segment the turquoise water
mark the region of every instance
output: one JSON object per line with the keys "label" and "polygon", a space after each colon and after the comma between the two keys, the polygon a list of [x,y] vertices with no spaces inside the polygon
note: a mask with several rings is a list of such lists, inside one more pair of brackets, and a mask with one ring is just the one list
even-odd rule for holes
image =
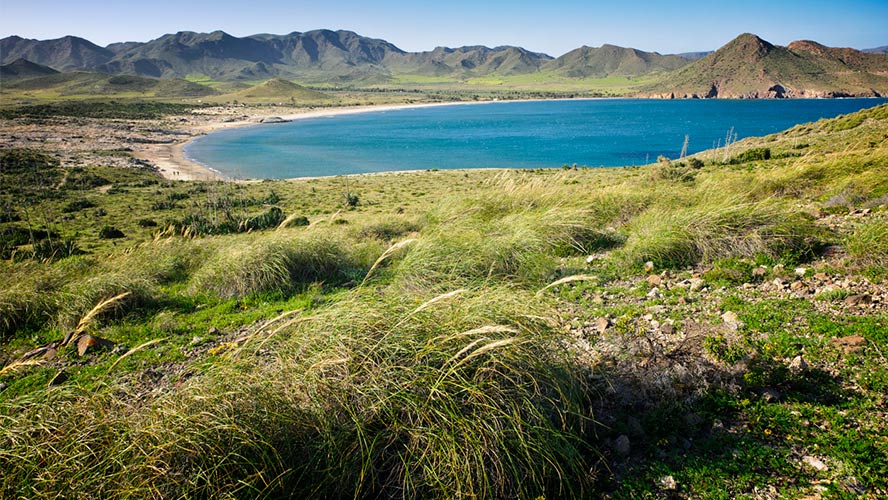
{"label": "turquoise water", "polygon": [[306,119],[283,124],[268,124],[221,131],[199,138],[185,147],[187,156],[232,178],[287,178],[424,169],[501,168],[555,168],[575,163],[592,167],[638,165],[654,162],[660,155],[677,158],[688,135],[688,154],[722,145],[730,132],[740,138],[770,134],[802,123],[847,113],[888,102],[884,99],[761,100],[659,100],[609,99],[557,101],[507,102],[405,109]]}

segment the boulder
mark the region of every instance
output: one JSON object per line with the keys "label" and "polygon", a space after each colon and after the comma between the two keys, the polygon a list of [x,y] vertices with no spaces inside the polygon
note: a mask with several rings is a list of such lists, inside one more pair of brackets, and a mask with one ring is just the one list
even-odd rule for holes
{"label": "boulder", "polygon": [[631,446],[629,438],[625,434],[619,436],[614,443],[614,449],[619,455],[624,456],[628,456],[631,451]]}
{"label": "boulder", "polygon": [[89,352],[113,347],[114,343],[106,339],[89,334],[83,334],[77,340],[77,349],[78,355],[83,356]]}

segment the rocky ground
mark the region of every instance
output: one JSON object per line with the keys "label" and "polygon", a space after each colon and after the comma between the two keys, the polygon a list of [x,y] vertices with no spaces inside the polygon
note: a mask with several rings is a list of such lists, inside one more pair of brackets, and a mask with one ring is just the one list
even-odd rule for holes
{"label": "rocky ground", "polygon": [[[600,472],[618,484],[634,471],[652,446],[649,425],[642,425],[640,417],[665,404],[693,408],[695,400],[719,390],[741,400],[752,398],[765,404],[789,404],[779,380],[769,384],[750,383],[758,374],[762,363],[796,381],[828,379],[840,380],[840,391],[860,392],[857,376],[848,377],[855,353],[879,347],[857,334],[824,338],[812,330],[811,322],[818,319],[842,324],[855,317],[884,317],[888,310],[888,283],[873,280],[847,265],[842,246],[827,247],[820,257],[799,267],[756,265],[750,260],[742,260],[730,271],[711,265],[678,270],[657,270],[649,265],[647,274],[607,282],[581,281],[562,286],[557,292],[570,300],[562,302],[563,322],[575,337],[577,349],[597,378],[602,391],[608,394],[592,412],[607,434],[607,469]],[[843,477],[828,458],[799,443],[789,453],[798,468],[819,475],[805,499],[820,499],[830,483],[847,493],[875,499],[880,494],[857,488],[854,477]],[[710,440],[721,434],[743,436],[753,432],[754,423],[747,418],[707,421],[691,409],[680,416],[689,429],[699,429],[669,443],[657,456],[665,457],[671,453],[692,454],[697,441]],[[849,231],[863,222],[888,221],[884,205],[874,210],[853,211],[842,215],[822,215],[817,223],[841,232]],[[684,498],[672,475],[658,478],[658,487],[665,497]],[[758,488],[745,492],[753,498],[783,498],[777,487]],[[791,355],[782,355],[780,342],[785,338],[796,343]],[[888,420],[883,397],[878,415],[867,416]],[[875,352],[884,368],[888,368],[885,353]],[[588,260],[592,268],[601,256],[592,256]],[[803,419],[801,425],[814,425]]]}
{"label": "rocky ground", "polygon": [[[247,123],[257,123],[273,112],[263,108],[245,108],[230,106],[197,109],[186,115],[166,117],[161,119],[116,119],[72,117],[0,119],[0,148],[9,147],[49,149],[59,156],[63,166],[71,167],[97,165],[118,167],[153,166],[168,178],[187,178],[173,174],[173,169],[190,170],[199,168],[177,154],[183,145],[195,137],[229,126]],[[305,110],[297,108],[274,108],[273,113],[299,113]]]}

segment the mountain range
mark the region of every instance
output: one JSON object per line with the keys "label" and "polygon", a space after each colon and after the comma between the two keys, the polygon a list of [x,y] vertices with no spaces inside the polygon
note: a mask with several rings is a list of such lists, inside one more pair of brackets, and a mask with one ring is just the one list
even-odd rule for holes
{"label": "mountain range", "polygon": [[166,35],[146,43],[134,42],[116,43],[103,47],[73,36],[41,41],[12,36],[0,40],[0,65],[23,59],[61,71],[81,70],[164,78],[200,75],[222,81],[267,79],[277,77],[313,82],[324,82],[374,80],[383,81],[396,74],[402,74],[464,78],[493,75],[505,76],[547,71],[573,78],[628,76],[669,71],[687,64],[688,59],[608,45],[599,48],[581,47],[558,58],[512,46],[495,47],[469,46],[454,48],[441,47],[425,52],[407,52],[384,40],[364,37],[350,31],[315,30],[303,33],[296,32],[285,35],[262,34],[239,38],[220,31],[209,33],[180,32]]}
{"label": "mountain range", "polygon": [[[23,74],[52,79],[51,71],[82,71],[153,78],[225,82],[256,82],[277,79],[314,83],[378,84],[395,81],[402,76],[446,78],[458,83],[475,77],[537,75],[539,80],[568,79],[577,80],[645,76],[646,86],[637,88],[639,95],[655,97],[726,97],[737,98],[865,96],[888,95],[888,56],[881,47],[866,52],[847,48],[830,48],[811,41],[799,41],[782,48],[751,34],[743,34],[716,51],[668,55],[615,46],[581,47],[556,58],[515,46],[487,47],[483,46],[441,47],[426,52],[407,52],[384,40],[365,37],[350,31],[315,30],[284,35],[261,34],[238,38],[221,31],[209,33],[182,32],[165,35],[152,41],[115,43],[104,47],[74,36],[42,41],[12,36],[0,40],[0,62],[4,81],[22,79]],[[282,88],[280,80],[270,88]],[[198,89],[185,89],[193,95]]]}

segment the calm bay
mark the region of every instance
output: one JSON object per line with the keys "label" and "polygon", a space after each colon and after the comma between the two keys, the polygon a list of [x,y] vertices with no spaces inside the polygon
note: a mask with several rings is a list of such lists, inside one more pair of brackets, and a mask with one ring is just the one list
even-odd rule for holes
{"label": "calm bay", "polygon": [[641,165],[653,162],[660,156],[676,159],[688,137],[688,154],[723,145],[727,141],[775,133],[798,124],[841,115],[888,102],[882,99],[759,100],[662,100],[616,99],[504,102],[401,109],[305,119],[281,124],[267,124],[219,131],[197,139],[185,147],[187,157],[232,178],[293,178],[425,169],[504,168],[553,168],[574,164],[601,167]]}

